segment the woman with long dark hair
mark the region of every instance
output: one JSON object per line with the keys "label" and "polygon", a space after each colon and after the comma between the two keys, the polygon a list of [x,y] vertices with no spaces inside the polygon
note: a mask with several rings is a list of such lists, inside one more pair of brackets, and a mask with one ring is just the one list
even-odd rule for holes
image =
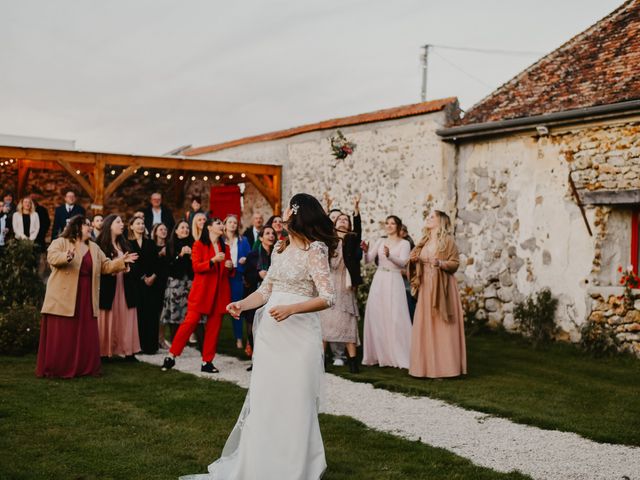
{"label": "woman with long dark hair", "polygon": [[161,343],[167,348],[171,347],[168,343],[162,340],[163,327],[169,324],[170,334],[170,340],[172,342],[179,325],[186,316],[187,308],[187,300],[194,276],[191,259],[193,240],[190,234],[189,223],[185,220],[180,220],[175,226],[167,242],[166,255],[168,262],[168,276],[161,316]]}
{"label": "woman with long dark hair", "polygon": [[[244,296],[244,284],[243,279],[245,271],[245,265],[247,260],[247,256],[251,250],[250,246],[247,239],[239,234],[239,227],[237,215],[228,215],[224,221],[225,232],[224,241],[229,246],[231,258],[236,273],[230,277],[231,297],[232,302],[241,300]],[[243,331],[243,319],[232,319],[233,330],[237,348],[242,349]]]}
{"label": "woman with long dark hair", "polygon": [[434,209],[427,217],[424,235],[411,254],[410,260],[416,267],[412,277],[412,290],[419,292],[412,332],[411,354],[409,374],[416,377],[438,378],[459,376],[467,373],[466,350],[464,330],[464,315],[460,299],[457,280],[454,275],[459,266],[459,255],[451,230],[451,224],[448,214]]}
{"label": "woman with long dark hair", "polygon": [[403,273],[409,259],[410,243],[400,236],[402,221],[396,215],[391,215],[386,218],[385,225],[386,236],[378,240],[372,248],[365,246],[366,262],[378,261],[378,267],[374,275],[370,289],[365,311],[363,347],[363,364],[405,368],[409,368],[409,362],[411,339],[411,324],[403,279]]}
{"label": "woman with long dark hair", "polygon": [[323,374],[322,336],[318,312],[332,306],[334,299],[328,260],[335,252],[338,242],[332,223],[317,200],[309,194],[297,194],[292,198],[284,216],[289,235],[287,239],[278,243],[273,253],[271,266],[266,277],[257,291],[241,301],[232,303],[227,308],[236,318],[244,311],[263,306],[256,315],[257,326],[255,340],[254,365],[248,394],[239,419],[226,444],[221,458],[209,466],[210,478],[239,479],[295,479],[318,480],[327,468],[317,414],[317,402]]}
{"label": "woman with long dark hair", "polygon": [[284,228],[285,224],[281,215],[272,215],[267,221],[265,225],[267,226],[271,226],[274,230],[276,234],[276,238],[278,241],[282,241],[286,240],[288,233],[286,229]]}
{"label": "woman with long dark hair", "polygon": [[[140,347],[138,331],[137,308],[138,298],[136,284],[136,277],[138,270],[134,264],[127,272],[120,272],[115,275],[105,274],[101,275],[100,286],[99,303],[100,309],[98,321],[98,326],[100,334],[100,355],[103,357],[122,356],[134,362],[134,355],[140,351]],[[109,259],[117,259],[132,253],[124,234],[125,225],[120,216],[111,213],[104,220],[102,229],[96,240],[97,244]]]}
{"label": "woman with long dark hair", "polygon": [[136,260],[136,254],[127,253],[111,261],[96,244],[90,241],[91,225],[88,219],[80,214],[71,218],[60,237],[54,240],[48,248],[47,258],[52,270],[48,280],[42,311],[42,319],[36,372],[36,376],[69,378],[84,375],[99,375],[101,371],[99,334],[96,319],[98,315],[98,296],[101,274],[107,275],[125,270],[126,266]]}
{"label": "woman with long dark hair", "polygon": [[168,354],[165,358],[162,368],[163,372],[175,367],[175,358],[181,354],[190,336],[195,330],[202,315],[207,316],[204,341],[202,351],[202,360],[201,371],[208,373],[218,373],[219,371],[212,363],[216,353],[217,343],[223,316],[226,312],[226,306],[230,300],[231,296],[228,278],[232,273],[233,265],[230,256],[230,248],[223,243],[224,225],[218,217],[211,217],[206,221],[204,230],[199,240],[193,244],[192,253],[192,263],[194,274],[194,278],[188,299],[186,316],[176,334]]}
{"label": "woman with long dark hair", "polygon": [[155,268],[155,272],[157,276],[150,289],[151,299],[150,306],[153,310],[150,315],[158,325],[159,333],[157,340],[158,348],[164,348],[164,335],[160,323],[160,317],[163,307],[169,268],[169,259],[167,255],[168,231],[166,225],[162,223],[158,223],[153,226],[150,237],[156,249],[157,257],[157,264]]}

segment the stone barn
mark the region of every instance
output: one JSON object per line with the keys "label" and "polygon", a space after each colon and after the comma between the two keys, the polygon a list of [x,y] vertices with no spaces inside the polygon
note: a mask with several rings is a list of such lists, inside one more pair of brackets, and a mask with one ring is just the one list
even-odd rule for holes
{"label": "stone barn", "polygon": [[577,341],[582,324],[589,319],[610,328],[624,348],[640,354],[640,302],[622,302],[619,267],[631,264],[638,273],[638,218],[640,211],[640,29],[640,1],[634,0],[625,4],[497,89],[452,125],[437,132],[444,142],[455,147],[457,220],[455,233],[461,250],[469,255],[460,279],[482,297],[478,314],[509,329],[514,327],[513,303],[547,286],[560,299],[558,323],[566,338]]}

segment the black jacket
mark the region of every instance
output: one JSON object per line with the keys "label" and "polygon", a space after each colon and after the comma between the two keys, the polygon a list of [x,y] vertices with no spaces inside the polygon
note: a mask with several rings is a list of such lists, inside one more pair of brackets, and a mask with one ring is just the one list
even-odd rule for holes
{"label": "black jacket", "polygon": [[350,275],[352,284],[354,286],[362,285],[363,281],[361,274],[361,266],[362,252],[360,244],[361,244],[362,234],[361,219],[359,215],[354,215],[353,222],[354,231],[346,234],[342,242],[342,251],[345,265]]}
{"label": "black jacket", "polygon": [[67,212],[66,205],[67,204],[63,204],[55,209],[54,216],[54,222],[53,226],[52,239],[57,238],[62,232],[66,226],[69,219],[77,215],[85,215],[85,209],[78,205],[74,204],[70,212]]}
{"label": "black jacket", "polygon": [[172,249],[168,247],[167,252],[168,268],[169,266],[168,276],[172,278],[182,279],[185,275],[192,281],[194,277],[194,274],[192,265],[191,254],[180,257],[179,254],[184,246],[193,247],[193,238],[191,235],[183,239],[176,239]]}
{"label": "black jacket", "polygon": [[259,274],[260,271],[269,269],[271,262],[271,256],[260,244],[246,256],[245,271],[243,277],[245,287],[244,294],[245,297],[256,291],[262,281],[262,279]]}
{"label": "black jacket", "polygon": [[43,248],[45,247],[45,239],[49,229],[51,225],[51,221],[46,208],[39,204],[36,204],[35,210],[39,218],[40,228],[36,238],[34,242]]}
{"label": "black jacket", "polygon": [[[170,209],[164,205],[161,205],[161,219],[162,223],[166,226],[169,233],[171,233],[175,224],[174,218]],[[153,227],[153,214],[151,204],[143,210],[144,214],[144,220],[147,231],[150,235]]]}

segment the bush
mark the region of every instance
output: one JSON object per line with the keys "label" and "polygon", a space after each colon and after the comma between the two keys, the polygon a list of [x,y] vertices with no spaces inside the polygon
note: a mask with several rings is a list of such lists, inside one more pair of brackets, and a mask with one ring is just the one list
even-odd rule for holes
{"label": "bush", "polygon": [[520,331],[536,345],[547,342],[553,339],[557,329],[555,322],[555,315],[557,308],[558,300],[552,296],[551,291],[546,288],[533,295],[529,296],[525,301],[518,303],[514,309],[514,317],[518,326]]}
{"label": "bush", "polygon": [[40,254],[33,242],[26,240],[11,240],[5,248],[4,254],[0,258],[0,310],[26,305],[41,306],[44,296],[45,286],[38,273],[38,267]]}
{"label": "bush", "polygon": [[0,314],[0,355],[21,355],[33,352],[37,349],[39,339],[40,321],[40,314],[39,309],[31,305],[26,305],[19,307],[14,307],[5,311]]}
{"label": "bush", "polygon": [[368,298],[369,292],[374,275],[376,270],[376,266],[372,264],[365,264],[362,269],[363,284],[358,287],[356,294],[356,298],[361,319],[365,319],[364,318],[365,309]]}
{"label": "bush", "polygon": [[589,321],[582,326],[581,333],[580,347],[585,351],[596,357],[609,356],[618,354],[618,345],[616,341],[615,333],[605,325],[593,321]]}

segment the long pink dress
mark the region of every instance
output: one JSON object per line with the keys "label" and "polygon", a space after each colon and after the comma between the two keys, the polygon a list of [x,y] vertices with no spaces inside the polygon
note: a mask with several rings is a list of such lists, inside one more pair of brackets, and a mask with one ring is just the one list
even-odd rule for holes
{"label": "long pink dress", "polygon": [[411,339],[411,323],[402,273],[409,258],[410,252],[410,243],[403,239],[390,247],[389,257],[384,256],[384,246],[388,239],[381,239],[367,252],[366,261],[371,262],[378,258],[378,267],[373,279],[370,289],[365,312],[363,343],[363,364],[405,368],[409,368]]}
{"label": "long pink dress", "polygon": [[[116,275],[116,285],[115,294],[111,310],[99,310],[98,326],[100,337],[100,355],[104,357],[121,356],[129,356],[139,352],[141,350],[138,331],[137,308],[129,308],[126,301],[124,287],[124,273],[121,272]],[[122,252],[118,251],[118,259],[122,256]]]}
{"label": "long pink dress", "polygon": [[[425,245],[421,250],[419,260],[423,265],[422,277],[413,324],[410,367],[409,374],[415,377],[438,378],[455,377],[467,373],[466,348],[464,330],[464,315],[459,295],[458,284],[454,274],[459,265],[459,254],[453,238],[448,238],[445,251],[439,253],[435,245]],[[426,261],[430,258],[439,258],[441,267],[435,267]],[[438,308],[436,302],[442,304]]]}

